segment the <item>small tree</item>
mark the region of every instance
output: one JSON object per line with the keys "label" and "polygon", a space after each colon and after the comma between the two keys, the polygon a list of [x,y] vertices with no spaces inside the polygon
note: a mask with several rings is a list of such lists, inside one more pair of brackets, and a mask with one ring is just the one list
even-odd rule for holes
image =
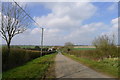
{"label": "small tree", "polygon": [[40,50],[40,47],[39,46],[35,46],[35,50]]}
{"label": "small tree", "polygon": [[[103,36],[99,36],[98,38],[95,38],[94,42],[93,40],[93,45],[97,48],[98,52],[99,52],[101,53],[97,55],[100,55],[101,59],[105,58],[103,57],[108,57],[113,56],[116,54],[114,52],[118,51],[115,49],[117,49],[115,45],[114,34],[112,38],[111,38],[106,35],[101,35]],[[113,51],[112,52],[112,50],[113,50]]]}
{"label": "small tree", "polygon": [[66,42],[65,45],[66,46],[73,46],[74,44],[70,42]]}
{"label": "small tree", "polygon": [[66,42],[65,45],[66,50],[69,54],[70,51],[72,47],[73,49],[74,44],[70,42]]}
{"label": "small tree", "polygon": [[23,12],[23,11],[19,6],[14,3],[9,2],[7,3],[2,3],[2,7],[1,18],[1,22],[0,31],[2,38],[6,41],[8,49],[8,56],[10,51],[10,46],[12,38],[16,35],[22,33],[26,30],[30,23],[29,17],[24,13],[26,12]]}

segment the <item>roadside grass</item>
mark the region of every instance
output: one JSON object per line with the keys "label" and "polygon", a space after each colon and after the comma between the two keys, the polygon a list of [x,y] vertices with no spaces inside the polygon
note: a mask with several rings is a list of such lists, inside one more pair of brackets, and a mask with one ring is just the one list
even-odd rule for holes
{"label": "roadside grass", "polygon": [[[72,59],[77,61],[95,70],[104,74],[108,75],[112,77],[118,78],[118,62],[116,61],[105,60],[101,61],[95,61],[87,58],[83,58],[77,57],[76,56],[65,53],[62,54],[64,55],[71,58]],[[115,64],[113,67],[113,62]]]}
{"label": "roadside grass", "polygon": [[14,68],[14,69],[9,70],[5,72],[3,72],[2,77],[3,79],[10,78],[38,78],[42,79],[45,78],[45,75],[50,65],[52,65],[54,63],[54,59],[56,55],[56,53],[48,55],[46,55],[42,57],[35,59],[29,62],[22,66]]}
{"label": "roadside grass", "polygon": [[51,79],[56,78],[55,67],[55,57],[52,59],[54,60],[52,64],[51,63],[45,75],[45,78],[50,78]]}

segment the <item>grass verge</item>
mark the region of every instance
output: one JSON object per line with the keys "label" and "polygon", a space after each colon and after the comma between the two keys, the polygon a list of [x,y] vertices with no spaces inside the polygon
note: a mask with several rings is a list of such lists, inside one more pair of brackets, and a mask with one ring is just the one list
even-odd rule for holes
{"label": "grass verge", "polygon": [[54,56],[55,58],[56,54],[49,54],[51,55],[46,55],[42,57],[35,59],[29,62],[24,65],[10,70],[6,72],[3,72],[2,77],[3,79],[10,78],[42,78],[40,79],[45,78],[46,71],[47,71],[50,65],[54,63]]}
{"label": "grass verge", "polygon": [[55,71],[55,57],[53,57],[52,61],[53,59],[53,63],[51,64],[50,65],[46,72],[45,77],[45,78],[49,78],[52,79],[56,78]]}
{"label": "grass verge", "polygon": [[69,55],[69,54],[64,53],[62,54],[68,57],[81,63],[97,71],[110,76],[113,77],[118,78],[118,68],[117,68],[113,66],[107,65],[103,62],[102,61],[98,62],[90,59],[84,58],[80,58],[73,55]]}

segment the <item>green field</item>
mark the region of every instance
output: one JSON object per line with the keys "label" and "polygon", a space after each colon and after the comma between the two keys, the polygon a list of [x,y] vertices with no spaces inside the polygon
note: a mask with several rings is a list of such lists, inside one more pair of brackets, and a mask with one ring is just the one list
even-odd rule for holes
{"label": "green field", "polygon": [[73,50],[95,50],[97,48],[73,48]]}
{"label": "green field", "polygon": [[29,62],[24,65],[10,70],[6,72],[3,72],[3,77],[2,75],[3,79],[6,78],[44,78],[47,71],[50,65],[54,64],[54,59],[56,55],[57,54],[49,54],[51,55],[46,55],[42,57],[35,59]]}

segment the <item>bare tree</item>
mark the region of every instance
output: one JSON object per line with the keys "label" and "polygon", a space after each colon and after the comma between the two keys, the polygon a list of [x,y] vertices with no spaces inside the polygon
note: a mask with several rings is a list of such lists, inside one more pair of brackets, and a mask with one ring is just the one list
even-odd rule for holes
{"label": "bare tree", "polygon": [[103,49],[110,47],[110,46],[114,46],[115,44],[115,36],[113,34],[111,38],[110,37],[106,35],[101,35],[103,36],[100,36],[97,38],[93,40],[93,45],[97,48],[105,48]]}
{"label": "bare tree", "polygon": [[67,52],[67,53],[71,54],[69,53],[71,49],[72,47],[73,49],[74,44],[71,42],[66,42],[65,44],[65,48]]}
{"label": "bare tree", "polygon": [[[12,38],[16,35],[22,33],[27,29],[30,24],[30,20],[28,16],[27,17],[27,13],[26,15],[24,11],[23,13],[23,10],[17,5],[14,3],[10,2],[8,3],[2,3],[1,22],[0,32],[2,37],[6,42],[7,44],[8,50],[10,50],[10,46]],[[22,8],[24,9],[27,7]],[[9,53],[8,54],[9,56]]]}
{"label": "bare tree", "polygon": [[110,39],[110,37],[106,35],[102,35],[102,36],[97,37],[99,38],[94,39],[93,44],[97,49],[98,51],[99,49],[100,54],[98,55],[101,55],[101,59],[103,59],[105,57],[112,57],[116,56],[117,51],[116,53],[117,49],[117,48],[115,44],[115,36],[113,35]]}

